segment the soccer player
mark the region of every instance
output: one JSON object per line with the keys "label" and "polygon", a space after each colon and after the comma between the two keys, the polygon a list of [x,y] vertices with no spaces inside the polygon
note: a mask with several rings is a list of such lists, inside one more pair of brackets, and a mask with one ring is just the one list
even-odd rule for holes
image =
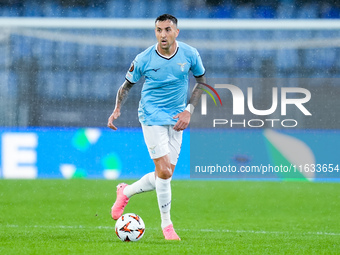
{"label": "soccer player", "polygon": [[[132,196],[139,193],[156,190],[158,204],[161,215],[161,225],[165,239],[170,240],[181,240],[174,229],[170,216],[171,200],[171,181],[181,148],[183,130],[188,127],[194,108],[201,96],[202,92],[200,83],[205,83],[205,69],[199,54],[196,49],[182,42],[176,40],[179,33],[177,26],[177,20],[173,15],[163,14],[155,20],[155,34],[157,43],[136,56],[127,73],[124,82],[117,92],[115,108],[108,120],[108,127],[116,131],[117,129],[113,123],[120,115],[122,106],[131,88],[141,77],[145,75],[145,82],[142,89],[138,112],[139,120],[142,126],[144,138],[151,158],[155,165],[155,171],[150,172],[134,183],[130,185],[122,183],[117,186],[117,195],[116,200],[111,209],[112,218],[116,220],[122,215],[125,207]],[[186,107],[188,88],[188,75],[190,70],[192,72],[197,82],[190,98],[189,103]]]}

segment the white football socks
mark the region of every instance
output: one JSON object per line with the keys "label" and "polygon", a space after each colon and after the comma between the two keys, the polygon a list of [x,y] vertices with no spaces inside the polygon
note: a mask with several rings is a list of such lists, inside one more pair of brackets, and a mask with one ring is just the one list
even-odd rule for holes
{"label": "white football socks", "polygon": [[168,226],[168,225],[172,224],[170,217],[171,199],[171,178],[167,179],[162,179],[158,177],[156,177],[156,181],[155,183],[158,202],[159,208],[161,215],[161,225],[162,229]]}
{"label": "white football socks", "polygon": [[133,195],[138,194],[144,192],[151,191],[156,189],[158,203],[161,216],[161,225],[162,229],[166,227],[172,223],[170,218],[171,200],[171,178],[167,179],[162,179],[158,177],[155,177],[155,172],[151,172],[143,176],[140,180],[139,180],[130,185],[126,186],[123,192],[128,198],[132,197]]}
{"label": "white football socks", "polygon": [[140,193],[154,190],[155,188],[155,172],[151,172],[145,175],[139,180],[130,185],[126,186],[124,190],[123,189],[123,194],[127,196],[129,198],[134,195]]}

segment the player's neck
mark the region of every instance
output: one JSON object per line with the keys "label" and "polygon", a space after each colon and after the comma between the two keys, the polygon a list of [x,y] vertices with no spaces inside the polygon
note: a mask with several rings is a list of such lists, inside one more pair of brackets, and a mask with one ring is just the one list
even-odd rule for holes
{"label": "player's neck", "polygon": [[166,58],[170,58],[176,53],[178,46],[177,41],[176,41],[171,45],[172,46],[168,48],[170,49],[162,49],[158,43],[156,48],[158,53],[162,56]]}

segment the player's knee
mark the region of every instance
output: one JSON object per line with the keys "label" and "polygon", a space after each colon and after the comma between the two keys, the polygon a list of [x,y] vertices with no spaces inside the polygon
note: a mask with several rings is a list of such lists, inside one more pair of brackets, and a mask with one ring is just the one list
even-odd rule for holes
{"label": "player's knee", "polygon": [[172,177],[173,172],[171,168],[171,165],[169,164],[161,164],[158,166],[157,173],[158,177],[164,179],[168,179]]}
{"label": "player's knee", "polygon": [[172,173],[171,168],[163,168],[162,170],[161,168],[159,172],[158,170],[158,177],[164,179],[168,179],[172,177]]}
{"label": "player's knee", "polygon": [[169,156],[167,155],[156,159],[154,159],[154,161],[156,169],[156,173],[158,177],[163,179],[167,179],[172,177],[173,171],[170,161]]}

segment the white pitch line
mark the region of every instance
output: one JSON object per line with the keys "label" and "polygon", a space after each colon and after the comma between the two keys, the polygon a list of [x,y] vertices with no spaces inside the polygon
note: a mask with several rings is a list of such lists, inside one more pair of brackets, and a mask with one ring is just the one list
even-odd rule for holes
{"label": "white pitch line", "polygon": [[[179,229],[177,228],[178,231],[188,232],[189,231],[202,232],[206,232],[229,233],[238,233],[261,234],[276,234],[281,235],[294,234],[298,234],[298,233],[299,232],[279,231],[272,231],[250,230],[239,230],[217,229],[219,230],[213,229]],[[84,226],[80,225],[76,226],[62,226],[64,225],[50,226],[34,225],[30,226],[8,225],[1,226],[0,224],[0,229],[1,227],[14,228],[31,228],[64,229],[107,229],[114,230],[114,226]],[[316,231],[318,232],[305,232],[299,233],[299,234],[310,235],[321,235],[340,236],[340,233],[336,233],[328,232]],[[146,228],[149,230],[156,230],[159,228]]]}

